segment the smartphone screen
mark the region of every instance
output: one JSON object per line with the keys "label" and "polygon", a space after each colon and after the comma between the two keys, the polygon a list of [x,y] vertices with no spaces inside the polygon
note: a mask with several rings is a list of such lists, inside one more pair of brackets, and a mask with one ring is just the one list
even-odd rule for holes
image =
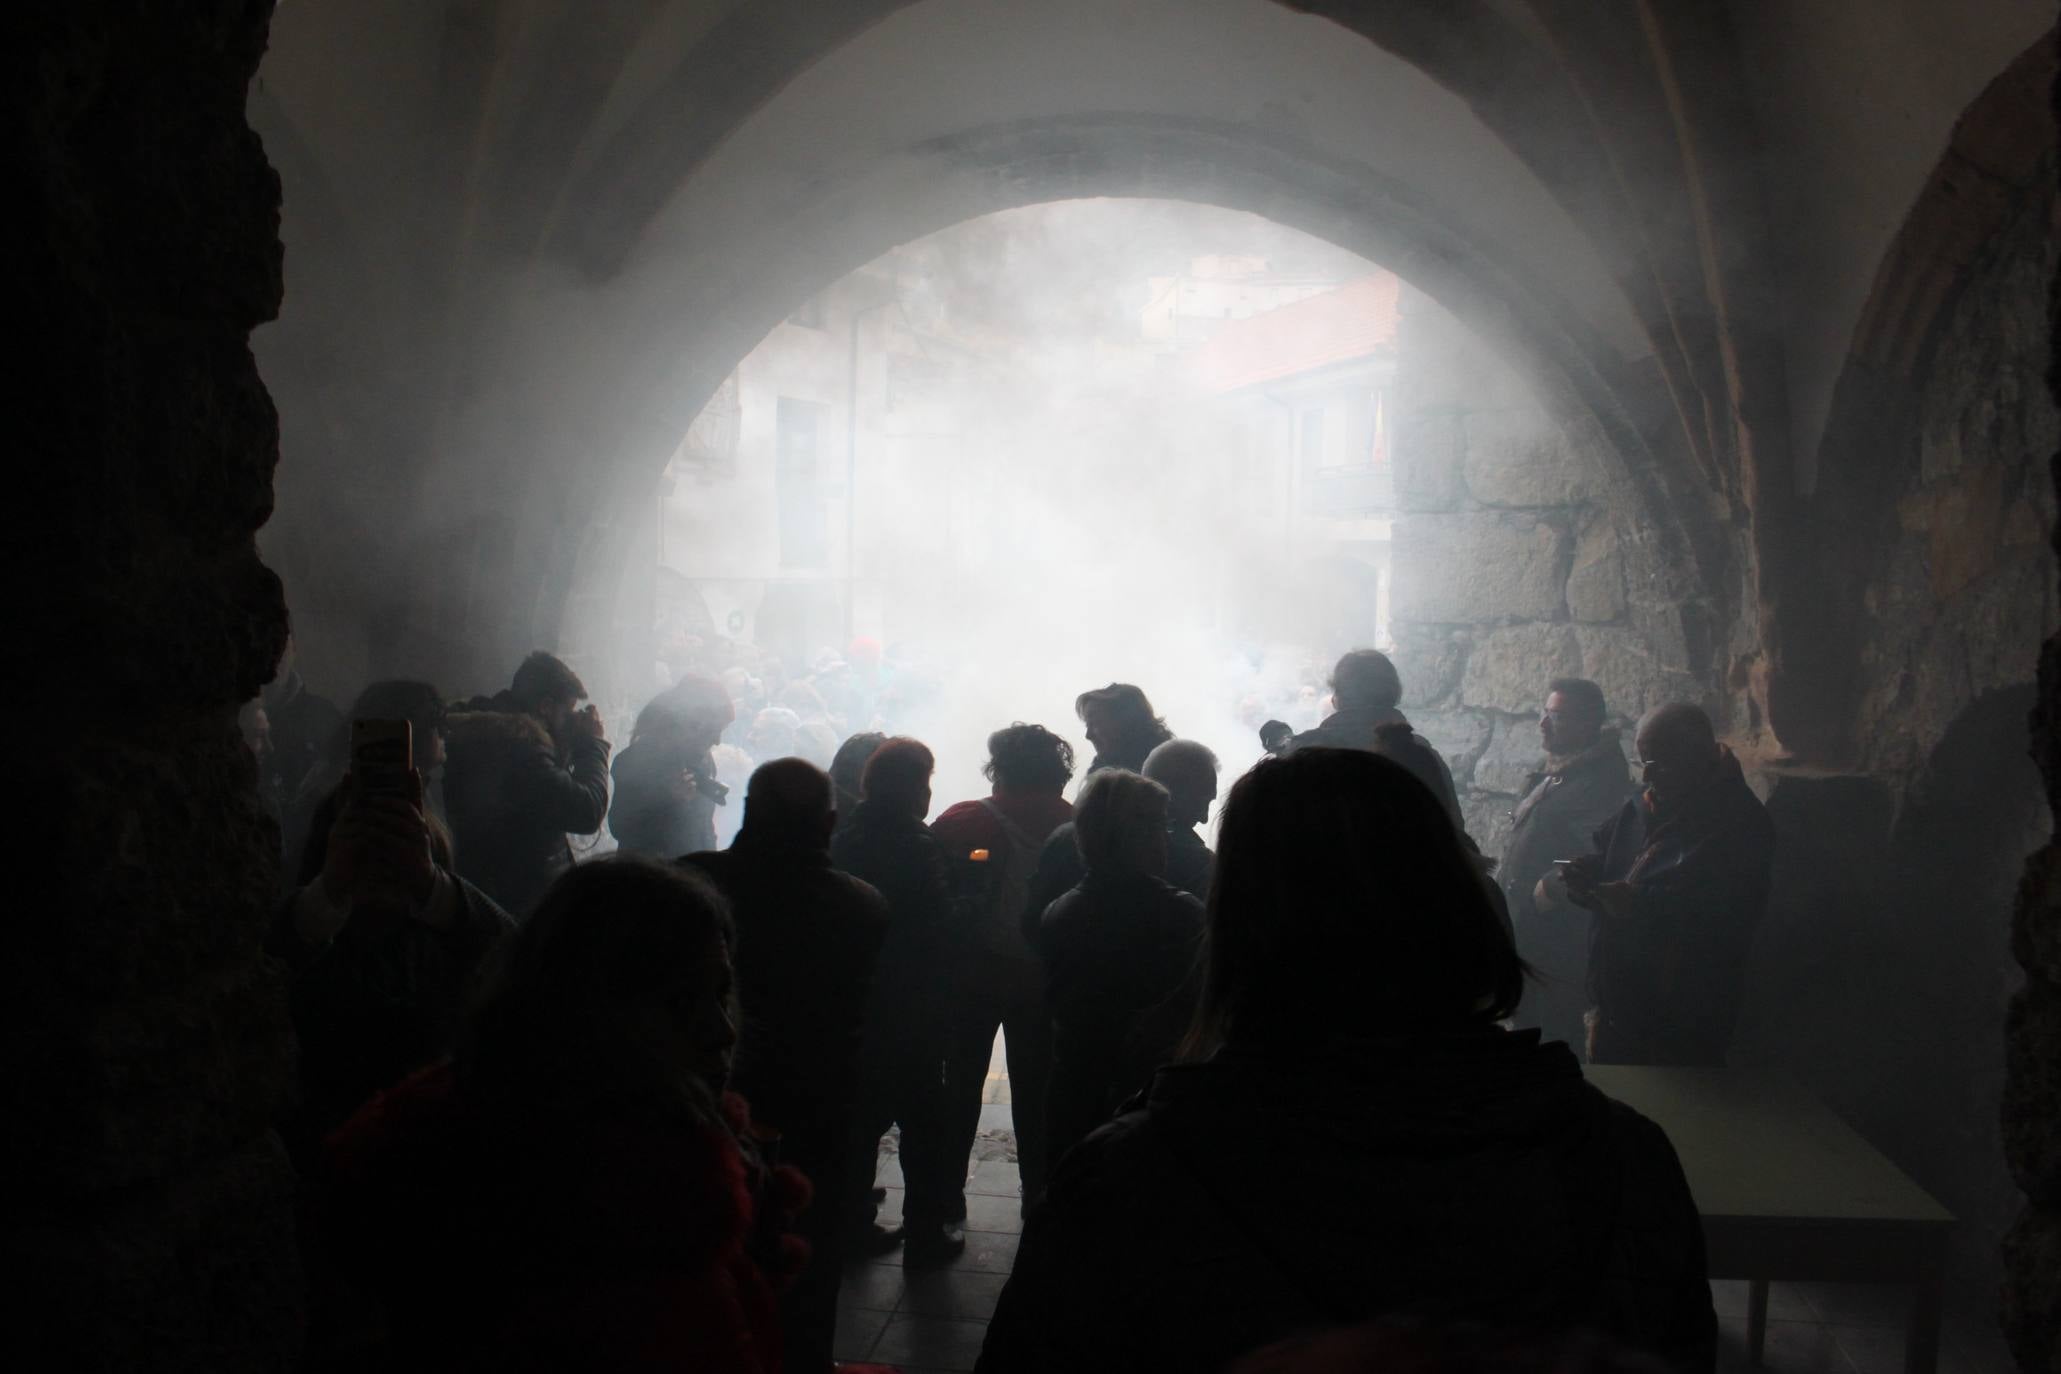
{"label": "smartphone screen", "polygon": [[412,766],[412,726],[408,720],[354,719],[351,726],[350,765],[353,787],[361,795],[389,795],[406,797],[410,795],[409,772]]}

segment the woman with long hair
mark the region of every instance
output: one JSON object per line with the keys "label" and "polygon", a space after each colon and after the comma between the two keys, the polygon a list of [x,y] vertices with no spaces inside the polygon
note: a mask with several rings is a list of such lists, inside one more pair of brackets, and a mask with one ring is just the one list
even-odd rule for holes
{"label": "woman with long hair", "polygon": [[386,1337],[379,1366],[446,1370],[691,1369],[737,1374],[776,1374],[782,1365],[774,1286],[807,1258],[782,1225],[806,1200],[807,1184],[790,1170],[768,1170],[757,1156],[744,1104],[722,1093],[739,1027],[729,964],[733,930],[727,905],[702,877],[628,855],[585,864],[562,875],[502,952],[468,1016],[454,1057],[373,1101],[329,1141],[325,1232],[337,1271],[384,1308]]}
{"label": "woman with long hair", "polygon": [[1234,786],[1222,814],[1217,867],[1210,894],[1200,1004],[1182,1063],[1159,1070],[1141,1104],[1079,1143],[1053,1172],[987,1336],[981,1370],[1213,1369],[1292,1333],[1382,1319],[1537,1334],[1588,1326],[1686,1367],[1709,1367],[1715,1334],[1698,1217],[1673,1149],[1657,1127],[1588,1086],[1568,1047],[1499,1025],[1519,1002],[1526,971],[1439,799],[1404,767],[1366,751],[1312,749],[1260,763]]}

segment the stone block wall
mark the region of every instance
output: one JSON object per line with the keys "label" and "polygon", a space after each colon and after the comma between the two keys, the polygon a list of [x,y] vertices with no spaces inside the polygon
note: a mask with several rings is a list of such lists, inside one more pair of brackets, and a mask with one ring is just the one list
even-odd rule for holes
{"label": "stone block wall", "polygon": [[1547,681],[1557,676],[1589,677],[1602,685],[1614,720],[1627,725],[1655,705],[1678,698],[1710,703],[1709,684],[1690,667],[1679,616],[1655,557],[1639,536],[1633,503],[1602,458],[1600,435],[1552,417],[1513,372],[1428,300],[1406,291],[1391,404],[1398,512],[1394,525],[1390,614],[1406,714],[1452,765],[1471,833],[1490,854],[1499,852],[1518,793],[1540,756],[1537,719]]}
{"label": "stone block wall", "polygon": [[272,675],[287,629],[279,583],[258,557],[253,534],[270,513],[277,422],[247,341],[281,299],[278,183],[244,117],[245,93],[265,42],[269,0],[162,5],[129,0],[18,5],[0,108],[15,161],[13,277],[23,348],[14,357],[14,585],[24,591],[14,642],[34,671],[17,677],[16,790],[34,812],[18,835],[12,949],[0,965],[0,1071],[9,1087],[0,1153],[0,1265],[10,1277],[0,1362],[17,1369],[234,1371],[290,1368],[299,1342],[300,1279],[291,1222],[293,1178],[271,1127],[291,1060],[282,984],[259,947],[276,892],[276,831],[260,808],[234,713]]}

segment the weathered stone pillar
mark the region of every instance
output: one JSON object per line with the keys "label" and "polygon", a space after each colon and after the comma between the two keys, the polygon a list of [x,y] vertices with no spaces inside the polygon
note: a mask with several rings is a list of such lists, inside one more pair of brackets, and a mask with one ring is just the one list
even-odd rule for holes
{"label": "weathered stone pillar", "polygon": [[[2013,952],[2025,973],[2025,985],[2013,1000],[2007,1023],[2007,1079],[2002,1111],[2006,1160],[2026,1198],[2026,1207],[2004,1242],[2005,1280],[2001,1312],[2003,1329],[2022,1370],[2061,1371],[2061,842],[2051,841],[2028,861],[2013,916]],[[2061,634],[2044,642],[2039,671],[2039,698],[2032,715],[2032,751],[2044,779],[2050,807],[2061,817]],[[2049,283],[2049,390],[2061,405],[2061,274]],[[2061,81],[2054,86],[2053,113],[2061,119]],[[2061,527],[2056,527],[2052,545],[2061,556]],[[2054,455],[2054,474],[2061,483],[2061,454]]]}
{"label": "weathered stone pillar", "polygon": [[277,182],[243,114],[246,91],[266,39],[270,0],[34,0],[16,8],[1,99],[13,173],[11,274],[17,306],[8,542],[16,560],[10,705],[17,799],[0,1048],[7,1091],[0,1164],[9,1301],[0,1356],[11,1368],[244,1370],[288,1367],[298,1346],[300,1289],[291,1222],[291,1176],[269,1126],[290,1061],[281,987],[259,947],[276,880],[276,833],[260,811],[233,712],[271,674],[286,633],[283,600],[253,541],[270,508],[277,421],[247,345],[251,327],[273,315],[282,291]]}

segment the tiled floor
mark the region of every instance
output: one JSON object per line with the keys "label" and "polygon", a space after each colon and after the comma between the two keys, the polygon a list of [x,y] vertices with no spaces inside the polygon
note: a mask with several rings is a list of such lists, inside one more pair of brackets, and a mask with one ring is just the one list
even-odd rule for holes
{"label": "tiled floor", "polygon": [[[1902,1374],[1904,1354],[1904,1289],[1873,1285],[1771,1284],[1764,1368],[1782,1374]],[[1939,1374],[2010,1374],[2015,1368],[1999,1335],[1986,1325],[1978,1311],[1949,1313],[1940,1353]],[[1711,1284],[1720,1326],[1719,1374],[1750,1370],[1746,1352],[1747,1283],[1722,1279]]]}
{"label": "tiled floor", "polygon": [[[910,1373],[971,1370],[1001,1289],[1014,1260],[1021,1227],[1018,1171],[1013,1163],[986,1160],[975,1167],[968,1191],[967,1250],[948,1267],[904,1272],[899,1250],[848,1270],[841,1298],[837,1353],[839,1359],[893,1364]],[[889,1186],[881,1217],[883,1224],[899,1223],[902,1197],[899,1173],[890,1160],[883,1163],[880,1182]]]}

